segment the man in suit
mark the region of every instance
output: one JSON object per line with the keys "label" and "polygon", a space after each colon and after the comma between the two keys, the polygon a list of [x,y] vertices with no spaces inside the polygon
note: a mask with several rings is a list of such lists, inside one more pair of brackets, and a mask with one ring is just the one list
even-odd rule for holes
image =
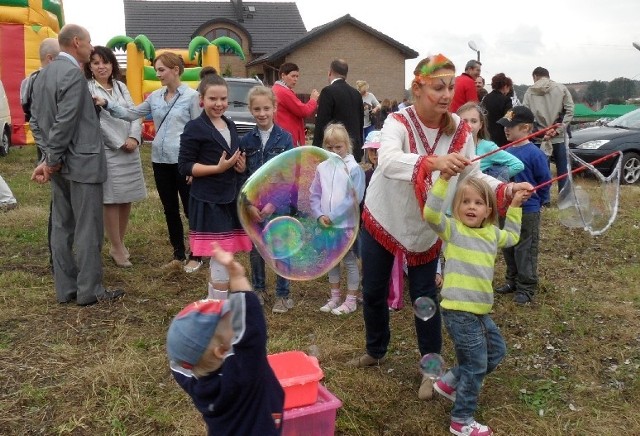
{"label": "man in suit", "polygon": [[31,104],[31,123],[36,143],[43,146],[44,159],[33,172],[32,179],[40,183],[51,182],[52,202],[52,227],[51,242],[54,281],[58,303],[67,303],[75,300],[78,305],[87,306],[102,301],[114,300],[124,295],[123,290],[107,291],[102,284],[102,262],[101,253],[103,238],[102,184],[106,179],[106,157],[100,130],[100,123],[80,64],[89,62],[92,48],[89,32],[80,26],[68,23],[61,30],[58,39],[61,51],[57,58],[41,71],[33,84],[34,94],[38,96]]}
{"label": "man in suit", "polygon": [[353,154],[358,163],[362,157],[362,134],[364,123],[362,115],[364,111],[362,97],[356,89],[347,84],[346,79],[348,71],[348,65],[344,60],[338,59],[331,62],[328,78],[331,84],[322,89],[318,101],[316,121],[314,132],[313,145],[322,147],[325,127],[331,122],[341,122],[349,133],[353,147]]}

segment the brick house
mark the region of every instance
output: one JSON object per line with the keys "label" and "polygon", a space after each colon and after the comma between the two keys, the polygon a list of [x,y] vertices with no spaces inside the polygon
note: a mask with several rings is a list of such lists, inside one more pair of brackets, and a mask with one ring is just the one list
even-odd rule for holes
{"label": "brick house", "polygon": [[356,80],[363,79],[370,83],[370,90],[379,98],[402,99],[405,87],[405,60],[419,57],[417,52],[349,15],[307,31],[295,3],[257,2],[245,2],[238,0],[211,2],[167,1],[124,0],[126,34],[133,37],[139,34],[145,34],[157,48],[172,48],[185,49],[194,37],[200,35],[212,40],[220,36],[229,36],[239,42],[246,56],[245,62],[231,54],[221,54],[221,72],[240,77],[251,77],[256,75],[270,86],[277,78],[277,69],[283,62],[294,62],[301,68],[301,77],[295,91],[302,95],[309,94],[313,88],[321,89],[327,85],[327,75],[330,62],[336,58],[345,59],[349,64],[348,82],[354,85]]}

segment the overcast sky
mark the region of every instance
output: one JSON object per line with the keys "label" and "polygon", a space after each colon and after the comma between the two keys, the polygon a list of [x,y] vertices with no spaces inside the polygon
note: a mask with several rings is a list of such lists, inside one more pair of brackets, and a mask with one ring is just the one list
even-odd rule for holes
{"label": "overcast sky", "polygon": [[[528,2],[510,2],[503,0],[464,0],[429,2],[422,0],[369,1],[354,0],[297,0],[297,5],[307,30],[334,20],[348,14],[418,52],[420,57],[406,62],[407,84],[411,81],[411,72],[421,58],[440,52],[452,60],[460,73],[467,61],[478,56],[468,46],[469,41],[474,41],[480,52],[483,69],[482,75],[489,82],[494,73],[503,72],[512,78],[515,84],[531,84],[531,70],[537,66],[544,66],[549,70],[552,79],[566,83],[596,80],[609,81],[619,77],[640,80],[640,51],[631,46],[633,41],[640,42],[640,0],[540,0]],[[113,36],[125,33],[123,0],[63,0],[66,22],[83,25],[90,31],[93,43],[103,45]]]}

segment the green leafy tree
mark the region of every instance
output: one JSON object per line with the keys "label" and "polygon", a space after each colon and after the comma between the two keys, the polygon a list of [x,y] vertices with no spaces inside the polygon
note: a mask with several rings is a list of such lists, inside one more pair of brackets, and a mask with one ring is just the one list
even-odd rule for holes
{"label": "green leafy tree", "polygon": [[570,87],[568,89],[572,97],[572,99],[574,102],[575,103],[579,101],[580,101],[580,97],[578,93],[575,89]]}
{"label": "green leafy tree", "polygon": [[610,100],[615,100],[623,102],[628,99],[636,95],[636,84],[630,79],[621,77],[617,78],[610,82],[607,88],[607,95]]}
{"label": "green leafy tree", "polygon": [[591,105],[595,105],[595,104],[604,100],[607,94],[607,82],[594,80],[595,81],[590,82],[585,91],[584,97],[585,101]]}

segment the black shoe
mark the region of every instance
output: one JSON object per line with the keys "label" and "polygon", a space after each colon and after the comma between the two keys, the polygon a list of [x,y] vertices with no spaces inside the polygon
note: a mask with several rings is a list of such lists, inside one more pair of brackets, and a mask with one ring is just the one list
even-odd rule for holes
{"label": "black shoe", "polygon": [[116,289],[114,290],[105,290],[104,294],[98,297],[93,301],[85,303],[76,303],[80,306],[84,307],[93,305],[98,303],[105,302],[112,302],[122,298],[125,294],[124,290]]}
{"label": "black shoe", "polygon": [[521,305],[525,305],[530,303],[531,299],[526,293],[522,292],[516,292],[514,295],[513,300],[516,304]]}
{"label": "black shoe", "polygon": [[508,283],[507,283],[502,286],[495,288],[494,291],[499,294],[507,294],[512,293],[516,291],[515,286],[515,285]]}
{"label": "black shoe", "polygon": [[71,293],[66,296],[66,300],[62,301],[59,301],[60,304],[65,304],[73,302],[77,299],[77,293],[73,292],[74,293]]}

